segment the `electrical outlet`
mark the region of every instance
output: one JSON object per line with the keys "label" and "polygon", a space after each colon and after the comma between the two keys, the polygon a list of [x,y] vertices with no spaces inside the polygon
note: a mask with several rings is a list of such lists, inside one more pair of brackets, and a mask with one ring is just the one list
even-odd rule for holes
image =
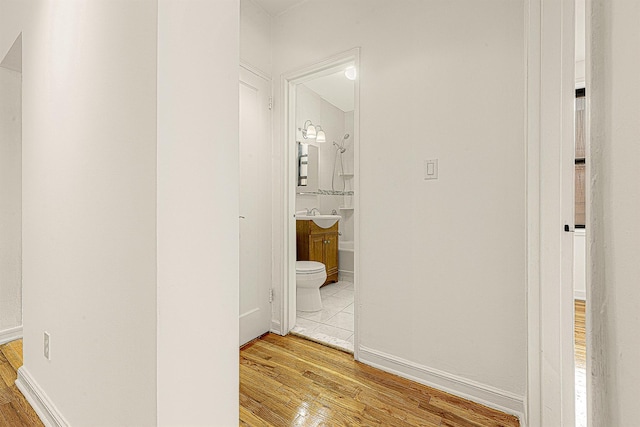
{"label": "electrical outlet", "polygon": [[44,334],[44,356],[47,360],[51,360],[50,357],[50,335],[49,333],[45,331]]}

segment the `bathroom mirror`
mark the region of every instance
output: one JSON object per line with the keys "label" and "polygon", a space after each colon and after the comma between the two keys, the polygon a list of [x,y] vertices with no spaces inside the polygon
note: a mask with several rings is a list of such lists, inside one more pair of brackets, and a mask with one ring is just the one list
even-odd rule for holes
{"label": "bathroom mirror", "polygon": [[307,186],[308,182],[308,144],[298,142],[298,186]]}
{"label": "bathroom mirror", "polygon": [[298,192],[314,192],[318,190],[318,147],[307,143],[298,142],[297,145],[298,150],[297,173],[297,182]]}

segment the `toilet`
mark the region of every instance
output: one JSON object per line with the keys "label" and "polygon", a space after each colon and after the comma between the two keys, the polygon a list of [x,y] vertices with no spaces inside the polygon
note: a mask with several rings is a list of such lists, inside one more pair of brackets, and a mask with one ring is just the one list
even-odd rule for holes
{"label": "toilet", "polygon": [[324,264],[316,261],[296,261],[296,290],[297,311],[314,312],[322,309],[322,303],[319,288],[326,280],[327,276]]}

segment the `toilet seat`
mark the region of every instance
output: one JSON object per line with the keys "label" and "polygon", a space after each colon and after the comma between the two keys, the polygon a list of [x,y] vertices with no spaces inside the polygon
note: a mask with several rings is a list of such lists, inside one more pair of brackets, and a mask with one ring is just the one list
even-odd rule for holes
{"label": "toilet seat", "polygon": [[313,261],[296,261],[296,274],[311,274],[323,272],[325,271],[325,265],[319,262]]}

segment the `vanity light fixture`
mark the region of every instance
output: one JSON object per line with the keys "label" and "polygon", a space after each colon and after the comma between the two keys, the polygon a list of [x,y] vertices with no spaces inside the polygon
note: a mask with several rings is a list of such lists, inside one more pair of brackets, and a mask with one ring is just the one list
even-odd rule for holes
{"label": "vanity light fixture", "polygon": [[350,66],[345,69],[345,73],[344,73],[346,78],[353,81],[355,80],[357,75],[355,66]]}
{"label": "vanity light fixture", "polygon": [[315,128],[317,128],[316,142],[321,143],[327,142],[326,141],[326,137],[325,133],[319,125]]}
{"label": "vanity light fixture", "polygon": [[309,119],[304,124],[302,129],[300,129],[304,138],[307,139],[312,139],[316,138],[317,134],[316,128]]}

